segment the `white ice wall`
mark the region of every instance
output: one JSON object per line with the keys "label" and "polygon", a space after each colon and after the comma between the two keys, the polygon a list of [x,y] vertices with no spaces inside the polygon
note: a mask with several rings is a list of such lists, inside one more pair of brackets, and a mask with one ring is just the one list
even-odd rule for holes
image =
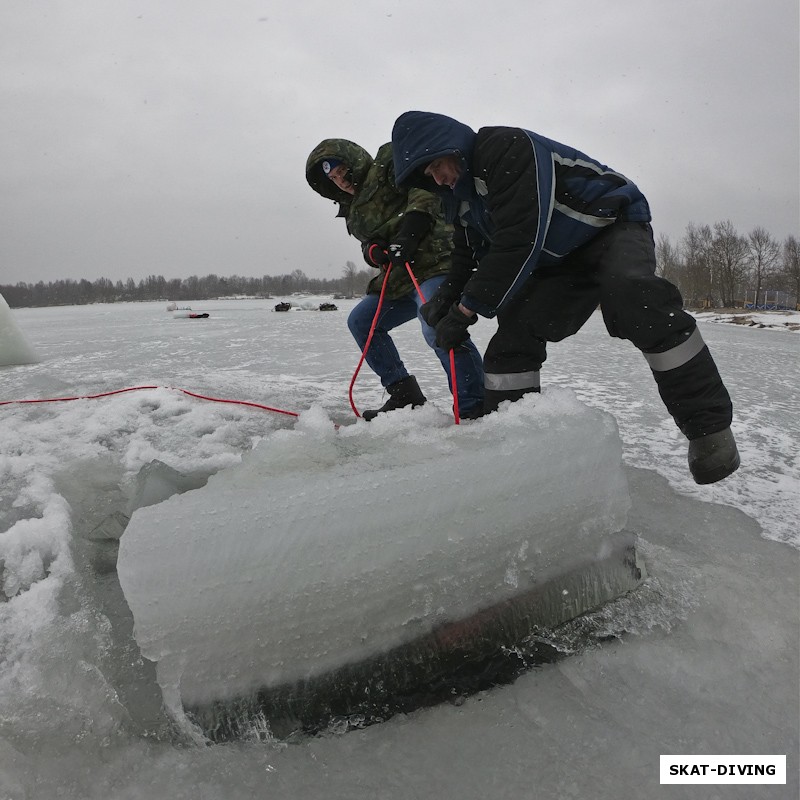
{"label": "white ice wall", "polygon": [[11,311],[4,297],[0,293],[0,367],[36,363],[40,360],[33,348],[26,340],[22,332],[14,319]]}

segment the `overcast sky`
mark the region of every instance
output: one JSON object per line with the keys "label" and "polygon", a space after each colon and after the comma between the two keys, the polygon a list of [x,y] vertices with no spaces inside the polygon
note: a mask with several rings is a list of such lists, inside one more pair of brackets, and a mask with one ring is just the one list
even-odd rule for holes
{"label": "overcast sky", "polygon": [[389,138],[395,117],[410,108],[445,113],[471,125],[519,125],[578,148],[634,179],[651,202],[655,231],[678,241],[688,225],[730,220],[742,235],[761,225],[779,240],[800,235],[798,0],[489,0],[350,0],[340,3],[303,0],[10,0],[0,3],[0,283],[162,276],[284,274],[299,268],[314,277],[339,277],[347,259],[362,265],[359,246],[334,216],[336,207],[310,190],[303,175],[306,156],[326,137],[351,138],[373,153]]}

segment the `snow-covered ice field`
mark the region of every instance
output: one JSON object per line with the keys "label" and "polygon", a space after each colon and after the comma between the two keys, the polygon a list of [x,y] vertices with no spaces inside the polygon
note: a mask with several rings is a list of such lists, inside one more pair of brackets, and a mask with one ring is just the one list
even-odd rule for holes
{"label": "snow-covered ice field", "polygon": [[[734,401],[734,426],[743,466],[732,478],[711,487],[695,487],[686,469],[686,443],[664,411],[644,360],[629,344],[609,338],[596,315],[577,336],[552,347],[542,374],[545,400],[582,403],[613,415],[618,425],[632,506],[627,526],[640,534],[650,577],[641,589],[584,620],[573,629],[581,648],[571,657],[525,674],[513,684],[346,734],[330,733],[294,744],[243,742],[227,746],[184,747],[172,739],[154,697],[152,668],[140,658],[121,616],[122,602],[114,568],[115,552],[91,543],[90,532],[113,509],[124,507],[139,469],[156,459],[193,477],[241,469],[251,452],[294,454],[314,469],[316,436],[324,459],[327,422],[353,422],[346,391],[359,356],[344,323],[353,301],[337,301],[339,311],[273,313],[274,300],[210,301],[191,305],[208,319],[173,318],[162,303],[16,310],[12,317],[40,362],[0,368],[0,401],[93,395],[136,386],[158,386],[97,399],[0,406],[0,659],[0,797],[14,798],[459,797],[633,797],[657,791],[660,753],[786,753],[788,781],[784,786],[670,787],[671,797],[782,798],[798,795],[798,573],[800,470],[798,463],[798,335],[782,323],[799,315],[757,314],[775,328],[744,327],[707,314],[697,316]],[[391,472],[397,456],[418,440],[419,447],[452,445],[447,388],[440,366],[411,323],[397,332],[397,344],[432,405],[381,425],[371,454],[377,470]],[[444,495],[455,478],[490,488],[503,477],[488,470],[456,476],[444,469],[427,477]],[[362,410],[381,402],[381,388],[365,366],[355,386],[356,403]],[[249,401],[301,414],[301,420],[258,408],[198,399],[176,389],[216,398]],[[373,497],[369,478],[357,474],[346,491],[354,505]],[[256,513],[270,513],[269,486],[251,497]],[[480,348],[487,344],[493,325],[485,320],[471,330]],[[220,503],[220,537],[226,536],[225,505]],[[306,437],[303,447],[290,447],[297,430]],[[202,490],[213,506],[215,479]],[[376,519],[396,512],[376,505]],[[358,553],[349,556],[357,579]]]}

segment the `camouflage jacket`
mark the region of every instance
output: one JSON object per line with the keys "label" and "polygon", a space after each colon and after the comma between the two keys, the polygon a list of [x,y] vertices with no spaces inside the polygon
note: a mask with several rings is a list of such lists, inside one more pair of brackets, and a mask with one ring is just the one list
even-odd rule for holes
{"label": "camouflage jacket", "polygon": [[[395,186],[391,144],[383,144],[374,159],[359,145],[344,139],[325,139],[310,153],[306,165],[306,177],[309,184],[317,193],[337,203],[340,208],[339,215],[345,218],[348,232],[362,243],[377,239],[390,244],[399,231],[405,212],[421,211],[435,219],[431,230],[421,241],[411,264],[415,277],[419,283],[434,276],[448,273],[451,266],[452,226],[445,223],[440,198],[426,190],[414,188],[406,190],[399,189]],[[323,172],[321,164],[327,158],[338,159],[351,168],[355,194],[351,195],[339,189]],[[385,295],[393,300],[415,290],[407,271],[394,268],[390,274]],[[367,293],[379,293],[384,279],[384,270],[369,282]]]}

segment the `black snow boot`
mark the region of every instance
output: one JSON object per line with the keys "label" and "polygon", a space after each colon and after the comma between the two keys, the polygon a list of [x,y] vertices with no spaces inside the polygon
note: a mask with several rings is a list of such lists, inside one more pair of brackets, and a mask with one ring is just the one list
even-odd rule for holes
{"label": "black snow boot", "polygon": [[471,420],[478,419],[482,417],[487,413],[482,405],[479,405],[469,410],[464,412],[459,411],[459,418],[462,420]]}
{"label": "black snow boot", "polygon": [[722,480],[736,471],[740,464],[740,458],[734,438],[729,427],[722,430],[690,441],[688,455],[689,469],[694,479],[697,484],[711,484]]}
{"label": "black snow boot", "polygon": [[416,378],[412,375],[387,387],[388,392],[390,396],[386,403],[379,409],[363,411],[363,418],[367,421],[374,419],[378,414],[410,406],[415,407],[423,405],[426,400],[418,385]]}

